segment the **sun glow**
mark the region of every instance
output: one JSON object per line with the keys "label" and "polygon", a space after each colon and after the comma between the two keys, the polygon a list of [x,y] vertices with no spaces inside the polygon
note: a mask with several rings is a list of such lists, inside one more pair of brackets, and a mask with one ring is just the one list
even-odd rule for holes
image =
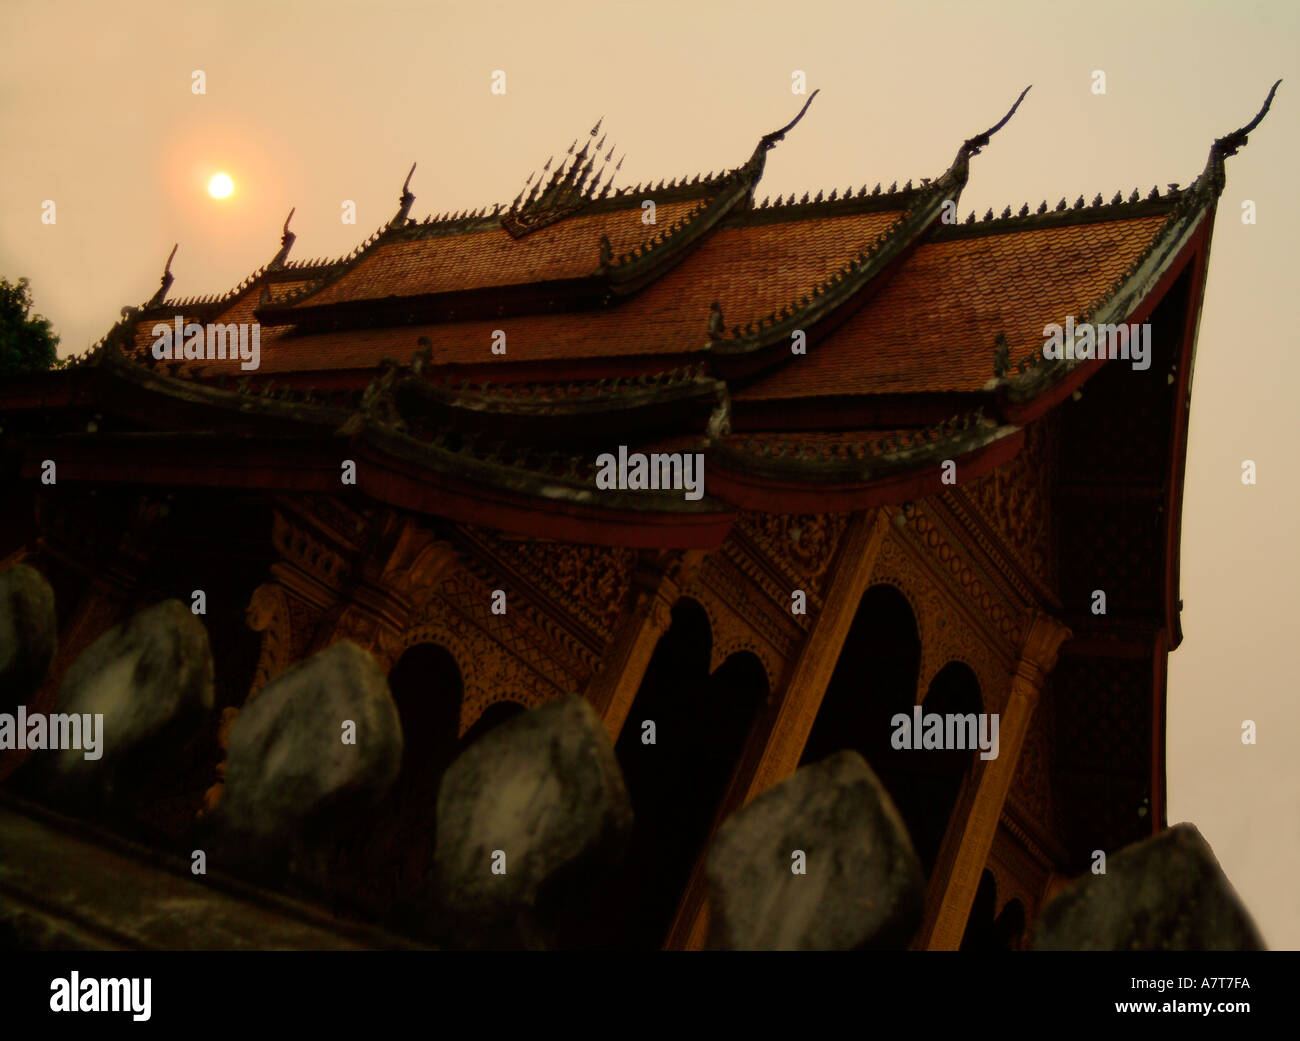
{"label": "sun glow", "polygon": [[209,194],[214,198],[227,198],[233,193],[233,182],[229,175],[223,172],[213,176],[209,183],[208,188]]}

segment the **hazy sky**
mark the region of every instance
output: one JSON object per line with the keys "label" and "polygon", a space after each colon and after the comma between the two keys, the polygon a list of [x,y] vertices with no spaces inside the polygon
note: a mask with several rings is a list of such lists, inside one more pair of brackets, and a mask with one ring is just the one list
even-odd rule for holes
{"label": "hazy sky", "polygon": [[[902,3],[657,0],[647,3],[291,3],[271,2],[78,4],[5,0],[0,19],[0,275],[31,278],[37,309],[53,320],[66,352],[83,350],[106,332],[122,307],[151,297],[172,244],[179,241],[172,296],[224,292],[276,253],[283,216],[294,206],[295,259],[344,254],[394,214],[403,176],[416,160],[414,216],[508,202],[551,153],[560,153],[600,117],[626,159],[616,185],[735,166],[748,157],[760,135],[790,120],[802,101],[789,88],[796,68],[821,92],[804,122],[770,155],[758,195],[938,176],[963,140],[994,122],[1027,83],[1035,85],[1015,119],[974,162],[961,211],[1002,207],[1193,181],[1213,140],[1251,118],[1275,78],[1285,78],[1270,116],[1229,166],[1215,232],[1196,363],[1181,554],[1185,644],[1170,657],[1168,749],[1169,821],[1197,823],[1274,947],[1300,948],[1300,709],[1291,665],[1300,578],[1295,417],[1299,338],[1293,314],[1300,226],[1294,199],[1300,120],[1300,4],[1285,2]],[[214,202],[203,188],[218,169],[234,177],[234,196]],[[1258,486],[1241,485],[1242,460],[1257,462]],[[1256,201],[1258,224],[1240,224],[1241,200]],[[1257,722],[1258,745],[1242,746],[1242,720]],[[341,224],[342,200],[356,201],[357,225]],[[490,75],[505,71],[507,94],[490,94]],[[1092,94],[1092,70],[1106,72],[1107,94]],[[45,199],[55,200],[57,224],[40,223]],[[205,72],[207,95],[192,94],[192,72]]]}

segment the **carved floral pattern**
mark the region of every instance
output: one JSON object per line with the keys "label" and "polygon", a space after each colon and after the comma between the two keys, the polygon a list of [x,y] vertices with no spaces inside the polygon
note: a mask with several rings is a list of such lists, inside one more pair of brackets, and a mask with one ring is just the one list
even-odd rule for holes
{"label": "carved floral pattern", "polygon": [[802,588],[813,597],[818,596],[824,585],[827,573],[848,521],[848,513],[800,514],[745,513],[737,524],[740,530],[762,553],[766,560],[777,567],[787,580],[787,589],[779,590],[787,600],[793,588]]}
{"label": "carved floral pattern", "polygon": [[1057,561],[1053,548],[1052,486],[1056,469],[1057,420],[1050,416],[1027,427],[1022,449],[1013,459],[964,486],[969,500],[998,534],[1004,544],[1024,569],[1051,590],[1058,589]]}
{"label": "carved floral pattern", "polygon": [[575,616],[602,642],[611,638],[636,562],[636,552],[632,549],[584,546],[576,544],[521,541],[491,540],[493,550],[501,559],[527,575],[529,580],[568,612]]}

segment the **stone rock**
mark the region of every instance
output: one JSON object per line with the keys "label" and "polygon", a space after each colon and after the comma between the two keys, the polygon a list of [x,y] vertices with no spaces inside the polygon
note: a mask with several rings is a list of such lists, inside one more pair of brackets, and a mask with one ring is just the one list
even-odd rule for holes
{"label": "stone rock", "polygon": [[214,705],[214,667],[206,628],[184,603],[173,599],[154,605],[104,633],[78,656],[65,675],[57,697],[57,713],[102,715],[100,759],[87,759],[83,750],[71,749],[48,753],[59,784],[106,790],[123,771],[147,770],[157,758],[165,759],[190,742],[201,729]]}
{"label": "stone rock", "polygon": [[1108,858],[1105,875],[1088,874],[1067,886],[1041,912],[1034,928],[1033,947],[1040,950],[1261,950],[1265,947],[1252,920],[1221,869],[1211,849],[1194,825],[1183,823],[1128,846]]}
{"label": "stone rock", "polygon": [[10,713],[40,687],[44,681],[56,649],[57,625],[53,590],[40,572],[26,564],[19,564],[0,572],[0,712]]}
{"label": "stone rock", "polygon": [[[500,918],[533,906],[543,885],[570,866],[612,859],[621,849],[632,829],[632,811],[622,776],[604,725],[586,700],[569,695],[502,722],[463,752],[445,772],[438,796],[436,857],[442,904],[453,917],[487,919]],[[500,871],[502,862],[496,851],[504,855],[504,873],[493,873],[494,857]]]}
{"label": "stone rock", "polygon": [[[309,844],[316,837],[336,833],[381,799],[399,773],[403,747],[402,726],[383,671],[371,655],[349,640],[332,644],[290,669],[254,695],[241,710],[230,732],[224,794],[218,810],[221,826],[229,833],[237,834],[264,853],[300,840]],[[355,743],[345,743],[345,722],[355,723]]]}
{"label": "stone rock", "polygon": [[[705,870],[710,889],[710,946],[715,948],[800,950],[905,948],[921,923],[926,880],[902,819],[886,791],[861,755],[848,749],[801,768],[727,819],[720,827],[707,855]],[[803,851],[806,874],[794,874],[794,851]]]}

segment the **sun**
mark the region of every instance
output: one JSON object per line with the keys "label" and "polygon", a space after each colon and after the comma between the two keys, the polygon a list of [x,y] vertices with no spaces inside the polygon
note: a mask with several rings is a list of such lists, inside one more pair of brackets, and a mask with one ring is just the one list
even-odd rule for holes
{"label": "sun", "polygon": [[214,175],[209,182],[208,189],[210,195],[214,198],[225,198],[230,196],[233,191],[233,182],[228,174],[222,172]]}

